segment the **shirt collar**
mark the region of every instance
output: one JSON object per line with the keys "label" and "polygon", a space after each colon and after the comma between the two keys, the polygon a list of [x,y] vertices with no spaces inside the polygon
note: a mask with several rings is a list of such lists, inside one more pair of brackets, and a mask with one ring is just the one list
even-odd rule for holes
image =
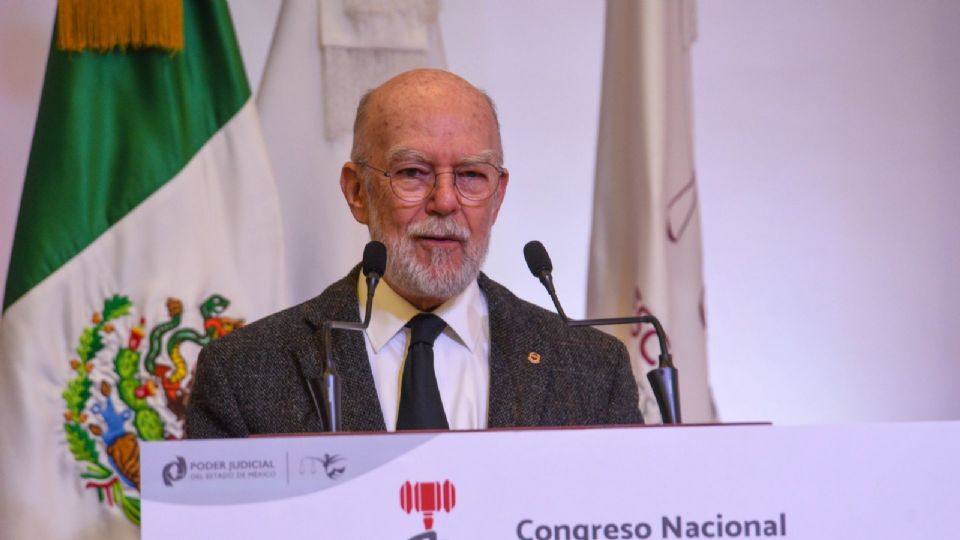
{"label": "shirt collar", "polygon": [[[483,324],[486,317],[486,304],[476,280],[472,280],[464,291],[446,301],[432,312],[438,316],[449,326],[443,331],[473,352],[483,336]],[[365,332],[376,354],[398,333],[402,331],[407,322],[421,312],[393,290],[385,280],[380,280],[375,293],[370,323]],[[358,279],[357,293],[361,316],[364,314],[367,290],[365,276],[360,271]]]}

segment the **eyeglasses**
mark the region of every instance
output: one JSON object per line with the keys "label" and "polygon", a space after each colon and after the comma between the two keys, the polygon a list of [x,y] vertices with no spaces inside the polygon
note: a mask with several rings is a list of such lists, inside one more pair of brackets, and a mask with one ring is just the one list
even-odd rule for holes
{"label": "eyeglasses", "polygon": [[[373,166],[360,159],[356,164],[379,172],[390,180],[391,189],[398,198],[407,202],[422,202],[431,196],[435,189],[438,175],[443,173],[437,173],[431,165],[419,162],[401,163],[387,171]],[[496,191],[504,172],[504,168],[485,162],[476,162],[457,166],[452,171],[455,187],[460,196],[471,201],[482,201],[491,197]]]}

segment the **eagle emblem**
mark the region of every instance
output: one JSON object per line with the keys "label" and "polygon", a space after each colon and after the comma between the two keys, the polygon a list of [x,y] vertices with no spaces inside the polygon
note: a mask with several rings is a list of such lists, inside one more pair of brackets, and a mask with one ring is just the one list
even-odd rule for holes
{"label": "eagle emblem", "polygon": [[140,524],[140,478],[139,441],[174,440],[182,437],[186,408],[193,379],[193,364],[201,347],[243,325],[243,320],[222,316],[230,301],[219,294],[212,294],[199,305],[202,331],[183,326],[184,313],[182,301],[170,297],[166,303],[167,319],[148,328],[146,317],[134,315],[134,307],[128,297],[116,295],[105,299],[101,310],[93,313],[89,325],[82,329],[75,351],[76,356],[69,360],[71,376],[62,394],[66,406],[63,429],[69,451],[78,464],[80,481],[84,489],[95,490],[100,502],[119,509],[133,523]]}

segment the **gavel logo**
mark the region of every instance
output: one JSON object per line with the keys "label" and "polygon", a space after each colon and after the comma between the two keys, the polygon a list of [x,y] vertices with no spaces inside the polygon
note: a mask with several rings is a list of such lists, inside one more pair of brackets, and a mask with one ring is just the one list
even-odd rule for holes
{"label": "gavel logo", "polygon": [[441,510],[448,513],[454,508],[456,501],[456,494],[455,487],[448,479],[441,482],[420,482],[412,483],[408,481],[401,486],[400,493],[400,506],[408,514],[415,510],[422,513],[425,530],[431,530],[434,522],[434,513]]}

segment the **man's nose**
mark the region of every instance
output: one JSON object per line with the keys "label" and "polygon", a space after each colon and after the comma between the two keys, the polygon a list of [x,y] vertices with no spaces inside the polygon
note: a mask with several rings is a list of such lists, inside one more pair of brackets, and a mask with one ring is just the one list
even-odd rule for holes
{"label": "man's nose", "polygon": [[427,211],[433,213],[440,215],[446,215],[455,211],[459,205],[459,200],[455,185],[455,176],[453,171],[437,172],[436,174],[435,187],[428,200]]}

